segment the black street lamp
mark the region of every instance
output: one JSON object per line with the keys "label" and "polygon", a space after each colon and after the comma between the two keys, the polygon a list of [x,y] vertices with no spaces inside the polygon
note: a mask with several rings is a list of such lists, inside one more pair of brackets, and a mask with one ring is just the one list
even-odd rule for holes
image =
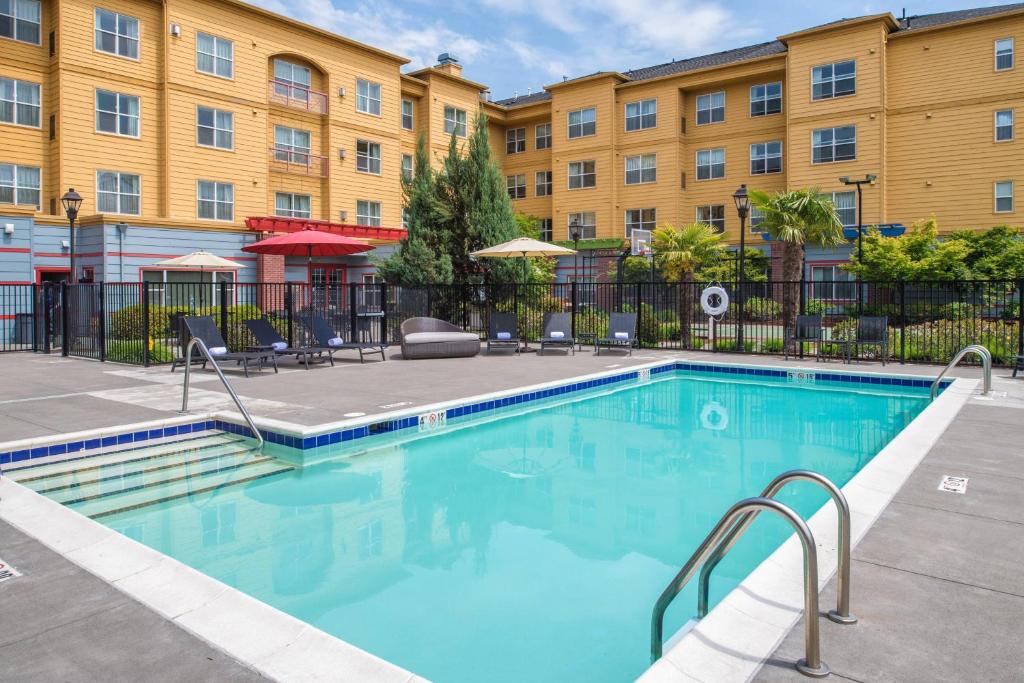
{"label": "black street lamp", "polygon": [[737,351],[742,352],[744,341],[744,291],[745,269],[745,225],[751,204],[745,183],[741,185],[733,195],[735,204],[740,221],[740,242],[738,258],[738,282],[737,301],[739,316],[738,315]]}
{"label": "black street lamp", "polygon": [[574,259],[573,278],[574,282],[579,280],[578,271],[578,244],[581,236],[580,231],[580,225],[578,219],[574,218],[570,225],[570,236],[574,244]]}
{"label": "black street lamp", "polygon": [[61,202],[69,221],[69,260],[70,272],[69,279],[71,284],[75,284],[77,280],[75,261],[75,237],[74,224],[81,206],[83,199],[72,187],[61,197]]}
{"label": "black street lamp", "polygon": [[[839,177],[840,182],[847,186],[856,186],[857,198],[857,223],[858,263],[862,265],[863,249],[862,239],[863,233],[862,208],[862,186],[866,184],[873,184],[878,175],[868,174],[862,179],[853,179],[847,176]],[[863,293],[858,276],[858,281],[857,285],[858,291],[858,314],[860,313],[862,306]]]}

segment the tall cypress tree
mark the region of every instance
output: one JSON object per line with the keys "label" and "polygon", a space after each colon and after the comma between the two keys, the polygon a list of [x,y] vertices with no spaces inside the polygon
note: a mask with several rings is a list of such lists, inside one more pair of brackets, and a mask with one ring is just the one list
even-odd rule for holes
{"label": "tall cypress tree", "polygon": [[[521,235],[504,180],[493,158],[489,141],[488,118],[481,112],[477,118],[464,163],[467,168],[468,222],[472,230],[473,250],[504,243]],[[488,280],[499,282],[512,282],[522,279],[522,264],[514,260],[502,259],[489,259],[487,264]]]}

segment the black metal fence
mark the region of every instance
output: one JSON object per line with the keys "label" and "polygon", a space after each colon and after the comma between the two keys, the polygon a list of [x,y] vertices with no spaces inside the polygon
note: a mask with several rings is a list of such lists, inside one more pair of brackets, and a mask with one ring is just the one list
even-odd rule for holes
{"label": "black metal fence", "polygon": [[[398,343],[402,321],[415,316],[438,317],[485,336],[490,311],[516,312],[522,339],[539,338],[545,312],[572,312],[574,335],[585,340],[605,333],[610,312],[637,312],[639,345],[648,348],[765,354],[810,351],[809,347],[786,348],[790,323],[797,314],[822,315],[824,331],[823,354],[837,357],[843,354],[861,316],[887,317],[889,358],[903,362],[945,363],[963,346],[977,342],[991,349],[996,364],[1013,364],[1016,355],[1024,355],[1024,312],[1020,306],[1023,281],[884,282],[858,283],[840,280],[749,283],[721,283],[731,299],[724,313],[711,319],[700,306],[706,283],[565,283],[505,285],[436,285],[410,288],[379,284],[348,284],[314,287],[301,283],[128,283],[0,285],[0,351],[31,350],[143,365],[168,363],[182,354],[185,340],[179,318],[185,315],[208,315],[214,317],[229,348],[236,351],[255,344],[243,321],[266,316],[289,344],[302,344],[309,339],[303,320],[312,315],[323,317],[345,339]],[[863,357],[878,357],[878,346],[863,349]]]}

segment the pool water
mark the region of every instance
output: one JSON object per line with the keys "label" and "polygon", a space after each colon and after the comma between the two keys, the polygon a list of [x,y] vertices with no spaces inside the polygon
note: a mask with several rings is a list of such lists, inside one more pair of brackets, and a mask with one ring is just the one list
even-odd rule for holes
{"label": "pool water", "polygon": [[[649,664],[649,620],[655,599],[722,514],[735,500],[757,494],[777,473],[794,468],[813,468],[842,486],[927,405],[922,391],[906,388],[799,387],[773,380],[727,380],[668,373],[655,381],[595,391],[526,408],[504,409],[486,418],[458,418],[441,433],[412,437],[396,434],[372,438],[307,467],[198,495],[99,518],[102,523],[359,647],[437,682],[621,681],[635,679]],[[781,521],[762,518],[719,567],[711,589],[717,602],[790,534]],[[785,489],[780,498],[808,517],[827,500],[824,492],[798,482]],[[694,581],[669,611],[665,633],[673,633],[695,614]]]}

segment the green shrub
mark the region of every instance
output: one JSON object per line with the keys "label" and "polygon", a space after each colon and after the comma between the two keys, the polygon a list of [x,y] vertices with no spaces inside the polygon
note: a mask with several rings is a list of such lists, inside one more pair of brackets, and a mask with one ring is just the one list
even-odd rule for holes
{"label": "green shrub", "polygon": [[[112,340],[107,343],[106,352],[106,357],[108,361],[132,364],[144,364],[144,343],[138,339],[133,340]],[[163,343],[150,343],[150,363],[157,364],[170,363],[174,357],[173,351]]]}
{"label": "green shrub", "polygon": [[[736,352],[739,348],[736,339],[719,339],[715,340],[714,347],[715,350],[721,352]],[[754,351],[756,344],[755,340],[744,340],[743,347],[743,351],[749,353]]]}
{"label": "green shrub", "polygon": [[768,353],[781,353],[784,349],[784,342],[782,339],[773,338],[769,339],[761,340],[761,351]]}
{"label": "green shrub", "polygon": [[966,304],[957,302],[953,302],[939,307],[939,317],[948,320],[963,320],[972,317],[972,307]]}
{"label": "green shrub", "polygon": [[805,302],[805,313],[808,315],[825,315],[826,309],[826,304],[821,300],[813,299]]}
{"label": "green shrub", "polygon": [[744,302],[744,312],[747,318],[751,320],[771,320],[777,318],[781,313],[782,305],[773,299],[758,297],[752,297]]}

